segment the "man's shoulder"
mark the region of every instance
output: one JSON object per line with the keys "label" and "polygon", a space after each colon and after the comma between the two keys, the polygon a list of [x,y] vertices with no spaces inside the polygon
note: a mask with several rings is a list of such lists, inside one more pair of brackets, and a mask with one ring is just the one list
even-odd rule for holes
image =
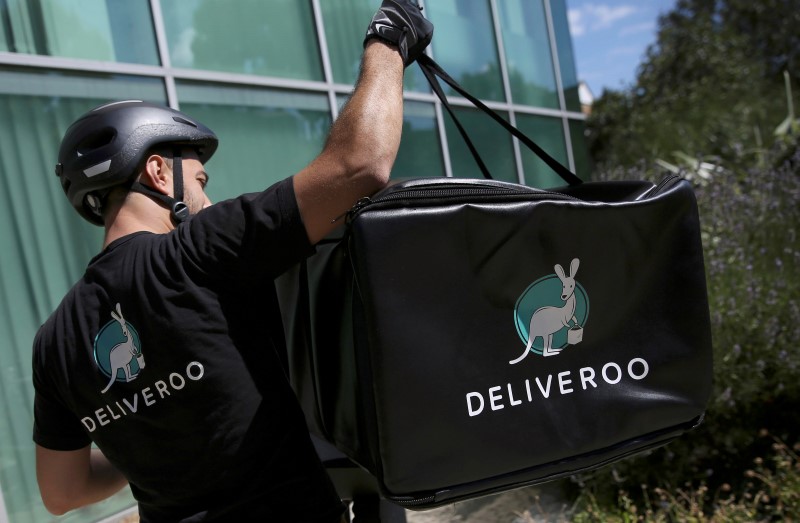
{"label": "man's shoulder", "polygon": [[70,319],[72,313],[78,309],[77,305],[84,283],[85,273],[77,282],[75,282],[72,286],[65,294],[59,303],[39,327],[34,338],[34,349],[44,344],[45,345],[60,334],[62,330],[61,325],[67,325],[74,324],[74,320]]}

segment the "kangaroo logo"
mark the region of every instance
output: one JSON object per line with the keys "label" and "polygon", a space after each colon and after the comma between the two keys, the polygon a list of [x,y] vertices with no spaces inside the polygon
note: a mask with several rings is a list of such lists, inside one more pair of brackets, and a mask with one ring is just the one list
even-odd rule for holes
{"label": "kangaroo logo", "polygon": [[582,339],[584,326],[588,317],[589,301],[584,288],[574,280],[581,260],[576,258],[571,261],[569,275],[566,275],[560,264],[554,265],[555,273],[541,278],[530,285],[520,297],[515,307],[515,322],[519,336],[526,346],[524,352],[516,359],[509,361],[512,365],[518,363],[532,352],[546,357],[557,355],[567,346],[579,343]]}
{"label": "kangaroo logo", "polygon": [[96,336],[94,344],[94,357],[99,368],[110,380],[101,393],[106,393],[115,381],[127,383],[137,378],[140,372],[145,366],[139,337],[134,327],[124,319],[119,302],[115,311],[110,312],[113,320],[107,323]]}

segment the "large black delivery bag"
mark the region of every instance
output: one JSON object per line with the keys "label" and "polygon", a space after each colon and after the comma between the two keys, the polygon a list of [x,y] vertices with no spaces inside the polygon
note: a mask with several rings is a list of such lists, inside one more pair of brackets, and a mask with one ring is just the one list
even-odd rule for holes
{"label": "large black delivery bag", "polygon": [[385,498],[416,510],[574,474],[662,444],[699,424],[711,389],[711,347],[708,304],[696,202],[689,182],[670,176],[658,184],[646,182],[586,182],[546,191],[500,181],[445,178],[414,179],[397,183],[356,205],[338,234],[319,245],[317,253],[282,276],[277,283],[287,336],[290,375],[311,429],[375,476]]}

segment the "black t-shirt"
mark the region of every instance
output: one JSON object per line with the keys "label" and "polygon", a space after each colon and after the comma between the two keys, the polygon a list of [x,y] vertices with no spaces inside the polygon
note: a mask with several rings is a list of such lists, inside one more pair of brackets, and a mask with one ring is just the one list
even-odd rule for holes
{"label": "black t-shirt", "polygon": [[301,410],[286,379],[280,356],[284,343],[273,278],[313,251],[301,221],[290,178],[265,191],[218,203],[204,210],[168,234],[135,233],[116,240],[91,261],[85,273],[38,332],[33,348],[34,410],[34,442],[53,450],[76,450],[94,442],[129,481],[143,521],[267,520],[272,521],[338,521],[342,506],[312,446]]}

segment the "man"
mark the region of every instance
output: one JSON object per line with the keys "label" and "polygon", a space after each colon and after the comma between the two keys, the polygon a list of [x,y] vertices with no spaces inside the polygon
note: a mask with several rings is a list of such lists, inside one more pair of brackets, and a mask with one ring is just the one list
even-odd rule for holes
{"label": "man", "polygon": [[385,0],[368,27],[360,77],[352,97],[333,126],[323,151],[305,169],[261,193],[246,195],[211,206],[203,190],[209,178],[203,166],[217,148],[217,138],[209,129],[178,111],[134,101],[110,103],[90,111],[71,126],[63,140],[56,169],[67,197],[82,217],[105,228],[104,247],[38,333],[34,343],[35,427],[37,477],[44,505],[56,515],[106,498],[129,484],[138,502],[141,521],[340,521],[344,509],[313,449],[298,405],[285,378],[279,356],[284,344],[272,279],[311,252],[314,244],[331,232],[333,221],[361,198],[385,186],[398,149],[402,122],[402,71],[423,52],[434,31],[413,0]]}

